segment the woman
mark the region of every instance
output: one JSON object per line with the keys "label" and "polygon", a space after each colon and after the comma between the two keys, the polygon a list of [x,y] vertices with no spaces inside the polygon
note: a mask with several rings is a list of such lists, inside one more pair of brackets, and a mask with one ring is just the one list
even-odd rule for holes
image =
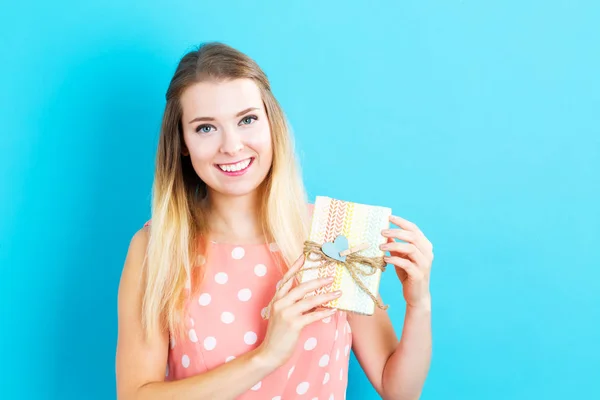
{"label": "woman", "polygon": [[414,224],[396,216],[390,221],[400,228],[381,232],[389,239],[382,249],[391,252],[386,261],[396,266],[407,305],[402,338],[399,342],[386,312],[378,309],[373,316],[359,316],[319,307],[342,293],[305,296],[329,281],[315,280],[296,285],[290,277],[303,266],[302,245],[307,236],[310,211],[294,155],[293,142],[282,111],[262,70],[249,57],[222,43],[208,43],[183,56],[168,89],[156,163],[151,220],[133,236],[122,273],[118,304],[118,340],[116,362],[118,399],[141,399],[344,399],[346,394],[349,353],[351,347],[375,390],[385,399],[418,399],[429,367],[431,347],[429,273],[433,256],[431,244]]}

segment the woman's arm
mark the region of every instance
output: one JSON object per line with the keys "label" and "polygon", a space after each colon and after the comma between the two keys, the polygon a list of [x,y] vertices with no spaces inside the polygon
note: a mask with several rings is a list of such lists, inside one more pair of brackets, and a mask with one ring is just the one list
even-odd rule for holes
{"label": "woman's arm", "polygon": [[293,264],[283,278],[284,282],[275,294],[265,338],[259,347],[207,372],[185,379],[169,382],[164,381],[168,352],[169,340],[167,332],[154,332],[145,340],[141,320],[142,292],[139,283],[148,240],[148,230],[144,228],[135,234],[132,239],[123,270],[119,291],[118,308],[118,339],[116,361],[117,387],[117,397],[121,400],[161,400],[165,399],[224,400],[235,399],[282,365],[292,356],[302,329],[309,324],[332,315],[336,310],[321,309],[321,305],[334,299],[340,294],[330,293],[306,297],[306,295],[329,283],[333,279],[317,279],[305,282],[295,287],[292,277],[302,266],[304,260],[302,256]]}
{"label": "woman's arm", "polygon": [[431,319],[431,295],[429,289],[430,274],[433,257],[433,246],[417,225],[398,216],[390,216],[390,221],[401,229],[383,229],[382,234],[388,240],[379,248],[390,253],[390,257],[383,257],[386,262],[394,265],[396,273],[402,284],[404,298],[407,304],[401,341],[398,343],[387,313],[377,309],[373,317],[362,317],[352,318],[356,341],[355,352],[373,383],[384,399],[405,400],[419,399],[429,369],[432,349]]}
{"label": "woman's arm", "polygon": [[118,310],[118,337],[116,361],[117,395],[119,400],[190,399],[234,399],[248,390],[279,366],[261,354],[260,350],[254,350],[208,372],[184,379],[171,382],[164,381],[168,352],[168,335],[163,332],[155,332],[145,341],[141,321],[141,303],[142,295],[139,283],[139,279],[148,239],[148,232],[144,228],[133,236],[123,270],[119,289]]}
{"label": "woman's arm", "polygon": [[404,400],[414,400],[419,398],[430,366],[432,344],[431,333],[431,307],[424,303],[422,306],[407,306],[401,339],[399,343],[387,312],[376,309],[374,316],[349,315],[349,321],[353,335],[353,350],[361,366],[375,389],[383,399]]}

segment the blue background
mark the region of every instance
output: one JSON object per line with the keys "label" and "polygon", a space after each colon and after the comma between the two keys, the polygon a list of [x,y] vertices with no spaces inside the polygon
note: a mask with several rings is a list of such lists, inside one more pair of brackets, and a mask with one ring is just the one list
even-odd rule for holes
{"label": "blue background", "polygon": [[[0,13],[1,50],[0,77],[0,213],[1,397],[8,399],[107,399],[115,397],[116,293],[129,239],[148,217],[153,164],[165,90],[179,58],[194,45],[211,40],[221,40],[251,55],[265,69],[295,131],[309,193],[392,207],[394,212],[418,224],[435,245],[436,255],[432,277],[434,356],[422,399],[527,399],[600,398],[600,233],[600,49],[600,7],[593,1],[388,1],[154,2],[110,1],[11,2]],[[398,332],[402,329],[404,305],[398,280],[390,268],[381,287]],[[353,357],[350,371],[349,400],[378,398]]]}

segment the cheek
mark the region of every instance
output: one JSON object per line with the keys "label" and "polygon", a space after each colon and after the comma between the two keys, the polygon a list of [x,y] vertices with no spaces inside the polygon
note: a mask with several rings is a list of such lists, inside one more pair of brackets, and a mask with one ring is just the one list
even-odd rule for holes
{"label": "cheek", "polygon": [[267,128],[249,136],[246,141],[246,145],[253,149],[256,152],[263,157],[269,157],[272,153],[272,143],[271,134],[270,130]]}
{"label": "cheek", "polygon": [[215,159],[214,152],[209,151],[205,146],[198,146],[195,148],[190,150],[190,154],[191,160],[193,167],[196,172],[202,179],[206,178],[204,174],[208,171],[213,167],[213,163]]}
{"label": "cheek", "polygon": [[199,166],[204,163],[211,162],[218,151],[219,143],[215,140],[210,140],[210,138],[192,137],[186,137],[186,145],[190,154],[192,162],[195,166]]}

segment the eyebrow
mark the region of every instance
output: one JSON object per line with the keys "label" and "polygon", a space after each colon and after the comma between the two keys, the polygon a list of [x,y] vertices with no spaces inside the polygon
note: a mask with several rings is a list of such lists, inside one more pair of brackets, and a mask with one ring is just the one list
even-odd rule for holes
{"label": "eyebrow", "polygon": [[[215,118],[211,117],[197,117],[195,118],[189,122],[190,124],[195,122],[204,121],[215,121]],[[237,113],[235,117],[239,117],[251,111],[258,110],[260,109],[256,107],[251,107]]]}

